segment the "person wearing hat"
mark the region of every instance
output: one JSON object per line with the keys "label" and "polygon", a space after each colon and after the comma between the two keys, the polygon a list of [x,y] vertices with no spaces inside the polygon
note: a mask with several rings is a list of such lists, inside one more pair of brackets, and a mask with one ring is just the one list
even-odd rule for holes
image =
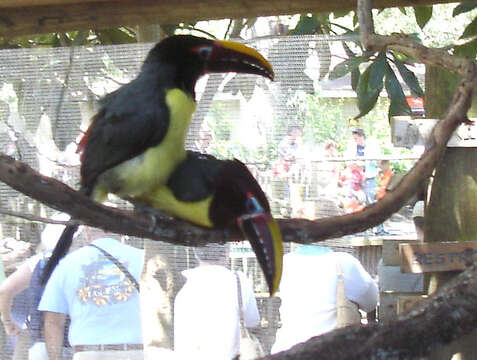
{"label": "person wearing hat", "polygon": [[[352,132],[354,143],[351,144],[346,151],[346,157],[356,158],[357,157],[361,157],[365,158],[364,165],[364,174],[363,189],[366,195],[366,205],[370,205],[376,201],[376,193],[377,189],[376,184],[376,179],[378,172],[378,167],[375,158],[379,157],[380,153],[380,149],[374,142],[366,140],[366,134],[362,128],[354,128]],[[386,233],[381,223],[376,229],[377,235],[385,235]]]}

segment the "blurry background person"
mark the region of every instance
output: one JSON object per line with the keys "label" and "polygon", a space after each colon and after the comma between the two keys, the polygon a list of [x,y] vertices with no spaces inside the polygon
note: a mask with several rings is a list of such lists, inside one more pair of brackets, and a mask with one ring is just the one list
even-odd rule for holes
{"label": "blurry background person", "polygon": [[378,171],[376,160],[371,158],[379,157],[380,151],[376,144],[372,141],[367,139],[364,130],[360,128],[352,129],[352,134],[354,143],[350,145],[346,151],[346,156],[351,157],[364,157],[370,160],[365,160],[364,173],[365,181],[364,179],[363,185],[366,196],[367,205],[374,203],[376,200],[376,179]]}
{"label": "blurry background person", "polygon": [[327,139],[324,145],[323,152],[323,156],[322,160],[326,160],[325,161],[319,162],[315,172],[319,172],[319,180],[318,178],[319,186],[318,192],[320,196],[334,197],[338,197],[338,187],[340,172],[341,164],[336,161],[326,161],[328,159],[336,159],[340,156],[336,142],[330,139]]}
{"label": "blurry background person", "polygon": [[[229,251],[229,245],[212,245],[194,248],[194,252],[199,264],[195,268],[186,270],[182,272],[187,281],[176,297],[174,307],[174,351],[182,359],[227,360],[236,358],[239,353],[239,318],[236,274],[226,267]],[[256,327],[259,323],[260,319],[252,284],[243,273],[238,272],[241,286],[244,321],[246,327]]]}
{"label": "blurry background person", "polygon": [[363,187],[364,175],[362,166],[355,162],[349,162],[346,167],[340,174],[339,180],[339,184],[341,188],[340,194],[341,196],[341,205],[346,213],[351,213],[363,210],[366,205],[366,196]]}
{"label": "blurry background person", "polygon": [[417,235],[417,239],[423,241],[424,239],[424,207],[425,209],[424,201],[421,200],[416,202],[413,208],[412,216],[415,227],[416,235]]}
{"label": "blurry background person", "polygon": [[357,304],[359,308],[366,312],[373,312],[377,306],[378,292],[376,284],[357,259],[348,253],[340,252],[333,252],[330,248],[314,245],[304,245],[284,256],[283,273],[279,293],[281,299],[280,314],[282,326],[278,329],[275,342],[272,348],[272,354],[289,349],[294,345],[305,341],[315,336],[331,331],[337,327],[337,292],[338,270],[340,270],[344,283],[345,292],[348,299]]}
{"label": "blurry background person", "polygon": [[203,127],[199,132],[199,134],[198,138],[195,143],[195,151],[202,153],[209,154],[211,153],[211,144],[213,140],[212,132],[207,127]]}
{"label": "blurry background person", "polygon": [[[10,275],[0,286],[0,309],[1,319],[7,335],[12,336],[21,335],[21,342],[17,345],[22,347],[28,346],[28,360],[48,360],[47,352],[43,335],[43,316],[37,309],[44,287],[41,283],[41,273],[56,243],[64,228],[64,225],[47,224],[42,232],[39,252],[22,263],[15,272]],[[69,220],[69,215],[65,214],[55,214],[51,219],[65,221]],[[71,350],[66,348],[62,350],[63,355],[63,359],[71,358]],[[76,233],[79,235],[80,231]]]}
{"label": "blurry background person", "polygon": [[[371,139],[367,139],[364,130],[360,128],[356,128],[352,130],[353,141],[354,143],[350,145],[346,151],[346,156],[351,157],[363,157],[367,160],[364,161],[364,173],[363,190],[366,196],[366,205],[370,205],[376,201],[376,194],[377,188],[376,183],[378,172],[377,162],[376,160],[380,155],[381,152],[377,144]],[[386,235],[382,224],[379,224],[373,231],[378,235]]]}
{"label": "blurry background person", "polygon": [[[45,314],[44,321],[45,339],[50,360],[60,359],[59,350],[63,342],[65,316],[69,315],[71,321],[68,339],[74,350],[73,360],[143,360],[143,351],[139,295],[136,286],[142,270],[144,257],[143,250],[122,243],[116,239],[117,235],[107,234],[98,229],[85,228],[86,234],[92,243],[72,252],[62,259],[47,282],[39,307]],[[104,254],[100,249],[105,250],[109,255]]]}
{"label": "blurry background person", "polygon": [[278,155],[281,160],[290,163],[294,163],[299,156],[300,149],[302,145],[302,130],[299,126],[293,125],[288,128],[287,135],[282,139],[278,145]]}
{"label": "blurry background person", "polygon": [[380,170],[379,177],[379,182],[378,180],[376,199],[379,200],[383,198],[386,194],[388,190],[389,185],[390,185],[393,174],[393,171],[391,167],[390,162],[389,160],[380,160],[379,165]]}

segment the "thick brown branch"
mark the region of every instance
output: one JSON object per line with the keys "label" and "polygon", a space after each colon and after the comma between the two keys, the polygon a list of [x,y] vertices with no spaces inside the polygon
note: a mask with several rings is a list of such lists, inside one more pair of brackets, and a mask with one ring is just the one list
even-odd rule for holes
{"label": "thick brown branch", "polygon": [[[26,195],[61,211],[69,213],[74,218],[91,226],[102,228],[109,231],[185,245],[199,245],[209,242],[224,242],[223,232],[204,229],[179,221],[168,219],[160,219],[153,230],[153,220],[132,212],[109,208],[90,200],[59,181],[43,176],[28,166],[5,155],[0,155],[0,180]],[[431,175],[441,156],[452,133],[461,122],[467,119],[466,114],[470,106],[472,92],[477,82],[475,66],[471,66],[466,77],[458,88],[447,116],[433,130],[433,143],[411,170],[402,180],[395,189],[380,201],[358,213],[312,221],[302,219],[278,220],[285,241],[308,243],[360,232],[375,226],[388,218],[405,204],[415,192],[419,185]],[[233,233],[226,238],[231,241],[240,239],[239,234]]]}
{"label": "thick brown branch", "polygon": [[293,219],[279,221],[285,240],[307,243],[359,232],[375,226],[381,223],[406,204],[409,199],[415,194],[417,188],[430,177],[446,148],[447,143],[454,130],[458,127],[460,123],[467,120],[467,112],[470,107],[473,89],[477,86],[477,72],[475,64],[471,63],[466,77],[458,87],[451,105],[445,118],[437,124],[432,133],[432,143],[429,148],[401,181],[395,189],[387,194],[383,199],[368,207],[363,212],[336,217],[327,218],[310,221]]}
{"label": "thick brown branch", "polygon": [[[132,212],[109,208],[90,200],[59,181],[41,175],[27,165],[5,155],[0,155],[0,180],[28,196],[61,211],[69,213],[74,218],[88,225],[102,228],[109,231],[185,245],[195,246],[210,242],[220,242],[225,240],[223,232],[204,229],[179,221],[168,219],[160,219],[154,228],[152,219]],[[395,189],[380,201],[358,213],[312,221],[302,219],[278,220],[285,241],[308,243],[360,232],[375,226],[388,218],[405,204],[415,192],[419,185],[431,175],[441,156],[452,133],[461,122],[467,119],[466,114],[470,106],[472,91],[477,83],[476,67],[472,64],[469,68],[467,75],[458,88],[447,115],[433,130],[433,143],[411,170],[402,180]],[[233,232],[226,237],[228,241],[240,240],[239,234]]]}
{"label": "thick brown branch", "polygon": [[[41,175],[29,166],[6,155],[0,154],[0,180],[7,184],[16,190],[55,209],[68,213],[74,218],[85,224],[114,232],[140,237],[166,241],[182,245],[199,245],[209,242],[223,241],[223,233],[218,231],[208,231],[183,222],[170,219],[161,219],[155,228],[152,218],[128,211],[107,207],[93,201],[57,180]],[[230,240],[238,240],[238,234],[231,234]]]}

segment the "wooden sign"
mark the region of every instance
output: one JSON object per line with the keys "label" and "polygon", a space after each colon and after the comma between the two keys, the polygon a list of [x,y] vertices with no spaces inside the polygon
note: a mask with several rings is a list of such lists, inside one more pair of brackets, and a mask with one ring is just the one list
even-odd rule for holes
{"label": "wooden sign", "polygon": [[415,273],[434,272],[458,270],[463,270],[468,266],[477,261],[477,241],[467,241],[465,242],[452,242],[430,243],[408,244],[400,244],[399,249],[401,264],[401,271]]}

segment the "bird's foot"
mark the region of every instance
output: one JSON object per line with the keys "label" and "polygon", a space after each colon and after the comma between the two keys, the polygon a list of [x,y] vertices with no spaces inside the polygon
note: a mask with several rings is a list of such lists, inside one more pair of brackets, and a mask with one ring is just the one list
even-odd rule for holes
{"label": "bird's foot", "polygon": [[221,231],[223,231],[223,239],[221,243],[223,245],[227,243],[230,238],[230,230],[226,228],[225,228]]}
{"label": "bird's foot", "polygon": [[171,218],[165,212],[155,209],[141,202],[134,199],[129,198],[127,199],[134,207],[134,211],[140,215],[145,216],[149,216],[152,221],[152,225],[147,230],[151,232],[156,232],[158,223],[158,220],[166,220]]}

